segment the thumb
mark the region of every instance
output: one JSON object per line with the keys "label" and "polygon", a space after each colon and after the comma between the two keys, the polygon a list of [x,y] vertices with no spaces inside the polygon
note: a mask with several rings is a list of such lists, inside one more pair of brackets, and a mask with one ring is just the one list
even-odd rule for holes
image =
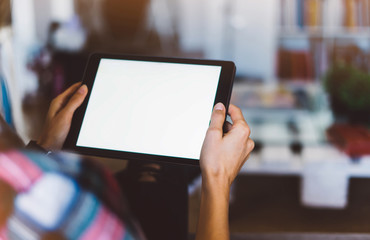
{"label": "thumb", "polygon": [[223,125],[225,120],[225,116],[226,112],[225,107],[222,103],[217,103],[214,108],[211,118],[211,122],[208,131],[213,131],[218,132],[222,137],[223,131]]}
{"label": "thumb", "polygon": [[69,114],[73,115],[73,114],[77,108],[81,105],[85,98],[88,90],[86,85],[82,85],[73,95],[69,100],[67,104],[64,108],[64,112],[67,114]]}

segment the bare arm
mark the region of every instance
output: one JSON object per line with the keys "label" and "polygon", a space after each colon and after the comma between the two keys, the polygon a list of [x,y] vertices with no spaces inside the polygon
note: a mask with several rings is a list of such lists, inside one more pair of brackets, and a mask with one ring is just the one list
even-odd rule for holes
{"label": "bare arm", "polygon": [[222,104],[217,104],[212,114],[211,123],[209,128],[203,145],[200,162],[202,173],[202,185],[200,209],[199,218],[196,236],[196,240],[210,239],[214,240],[223,239],[221,240],[229,239],[229,225],[228,221],[229,195],[230,187],[232,183],[254,147],[254,142],[249,138],[250,130],[244,118],[240,109],[233,105],[230,105],[229,112],[233,124],[227,124],[227,133],[223,134],[223,125],[226,113],[225,108]]}

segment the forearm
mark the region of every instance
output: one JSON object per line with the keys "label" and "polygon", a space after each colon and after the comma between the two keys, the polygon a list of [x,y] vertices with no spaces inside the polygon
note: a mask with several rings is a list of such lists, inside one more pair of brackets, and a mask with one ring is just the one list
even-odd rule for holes
{"label": "forearm", "polygon": [[196,240],[203,240],[209,239],[216,240],[220,239],[225,240],[229,239],[229,225],[228,220],[229,198],[229,193],[230,189],[227,183],[222,182],[213,180],[214,181],[204,180],[203,178],[202,187],[200,209],[199,217],[196,235]]}

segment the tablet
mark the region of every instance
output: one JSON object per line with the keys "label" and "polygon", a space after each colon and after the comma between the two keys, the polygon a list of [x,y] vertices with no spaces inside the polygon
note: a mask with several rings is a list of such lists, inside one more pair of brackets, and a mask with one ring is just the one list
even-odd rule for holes
{"label": "tablet", "polygon": [[74,115],[71,128],[64,146],[66,150],[89,155],[135,160],[161,161],[174,163],[198,165],[202,146],[209,125],[213,107],[216,103],[221,102],[228,108],[235,72],[234,62],[223,61],[134,56],[127,56],[107,54],[93,54],[89,59],[82,82],[88,86],[88,94],[84,102]]}

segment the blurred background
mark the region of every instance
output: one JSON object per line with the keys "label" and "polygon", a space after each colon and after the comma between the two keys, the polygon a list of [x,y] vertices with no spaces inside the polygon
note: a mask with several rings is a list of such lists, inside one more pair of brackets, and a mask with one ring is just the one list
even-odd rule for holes
{"label": "blurred background", "polygon": [[[231,60],[236,63],[237,71],[231,102],[241,107],[252,130],[252,137],[256,143],[256,148],[233,188],[230,218],[232,232],[351,232],[370,233],[370,96],[370,0],[125,0],[0,0],[0,110],[8,124],[18,132],[24,142],[38,138],[50,100],[74,82],[81,81],[88,56],[94,52],[106,52],[161,56]],[[195,181],[190,187],[190,231],[195,231],[199,181]]]}

